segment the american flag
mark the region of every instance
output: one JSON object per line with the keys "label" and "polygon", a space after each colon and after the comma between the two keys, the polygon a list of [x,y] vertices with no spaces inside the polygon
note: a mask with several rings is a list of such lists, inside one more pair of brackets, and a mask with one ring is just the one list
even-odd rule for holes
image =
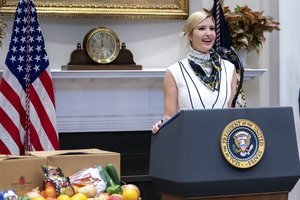
{"label": "american flag", "polygon": [[13,26],[10,44],[5,63],[7,65],[3,67],[3,74],[0,87],[0,154],[24,155],[25,151],[32,151],[55,150],[59,149],[58,134],[56,128],[56,118],[54,92],[48,58],[45,48],[44,40],[38,20],[36,9],[32,0],[20,0],[17,7]]}
{"label": "american flag", "polygon": [[232,46],[232,40],[230,32],[228,27],[227,24],[222,7],[222,5],[221,0],[214,0],[214,2],[212,10],[212,14],[215,20],[216,26],[216,41],[214,47],[216,49],[218,49],[220,47],[225,47],[226,49],[230,49]]}

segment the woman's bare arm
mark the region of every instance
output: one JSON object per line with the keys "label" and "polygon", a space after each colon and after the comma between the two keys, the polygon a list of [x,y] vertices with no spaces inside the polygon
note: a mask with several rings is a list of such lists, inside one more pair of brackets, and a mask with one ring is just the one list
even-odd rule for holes
{"label": "woman's bare arm", "polygon": [[152,133],[155,134],[157,133],[159,129],[163,122],[171,118],[172,116],[176,114],[178,105],[178,96],[177,98],[178,92],[176,84],[176,83],[171,72],[167,70],[167,71],[165,75],[163,84],[164,92],[164,114],[163,119],[154,124],[152,128]]}

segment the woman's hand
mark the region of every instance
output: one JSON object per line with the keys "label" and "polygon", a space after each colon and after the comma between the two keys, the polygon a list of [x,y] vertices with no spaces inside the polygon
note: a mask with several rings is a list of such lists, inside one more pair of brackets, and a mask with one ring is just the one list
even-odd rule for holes
{"label": "woman's hand", "polygon": [[152,126],[152,134],[156,134],[158,131],[163,122],[163,120],[160,120]]}

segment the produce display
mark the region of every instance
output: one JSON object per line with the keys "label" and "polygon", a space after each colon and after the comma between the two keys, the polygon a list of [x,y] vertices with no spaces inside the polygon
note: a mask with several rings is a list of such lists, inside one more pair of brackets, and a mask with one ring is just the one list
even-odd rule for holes
{"label": "produce display", "polygon": [[43,165],[42,169],[44,173],[44,184],[43,188],[35,188],[21,196],[17,196],[12,189],[8,196],[8,191],[1,191],[0,200],[141,200],[139,188],[133,184],[127,184],[121,183],[119,176],[113,164],[107,164],[107,166],[97,166],[86,169],[83,169],[68,177],[65,177],[62,171],[59,167],[55,166]]}

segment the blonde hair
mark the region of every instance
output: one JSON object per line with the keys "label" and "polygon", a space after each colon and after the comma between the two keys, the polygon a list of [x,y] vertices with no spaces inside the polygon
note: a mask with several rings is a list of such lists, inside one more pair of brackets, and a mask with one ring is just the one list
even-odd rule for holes
{"label": "blonde hair", "polygon": [[214,19],[210,13],[204,10],[200,11],[198,11],[190,15],[186,21],[185,25],[182,31],[184,32],[184,36],[189,36],[193,30],[195,28],[203,21],[208,18],[211,18],[215,23]]}

